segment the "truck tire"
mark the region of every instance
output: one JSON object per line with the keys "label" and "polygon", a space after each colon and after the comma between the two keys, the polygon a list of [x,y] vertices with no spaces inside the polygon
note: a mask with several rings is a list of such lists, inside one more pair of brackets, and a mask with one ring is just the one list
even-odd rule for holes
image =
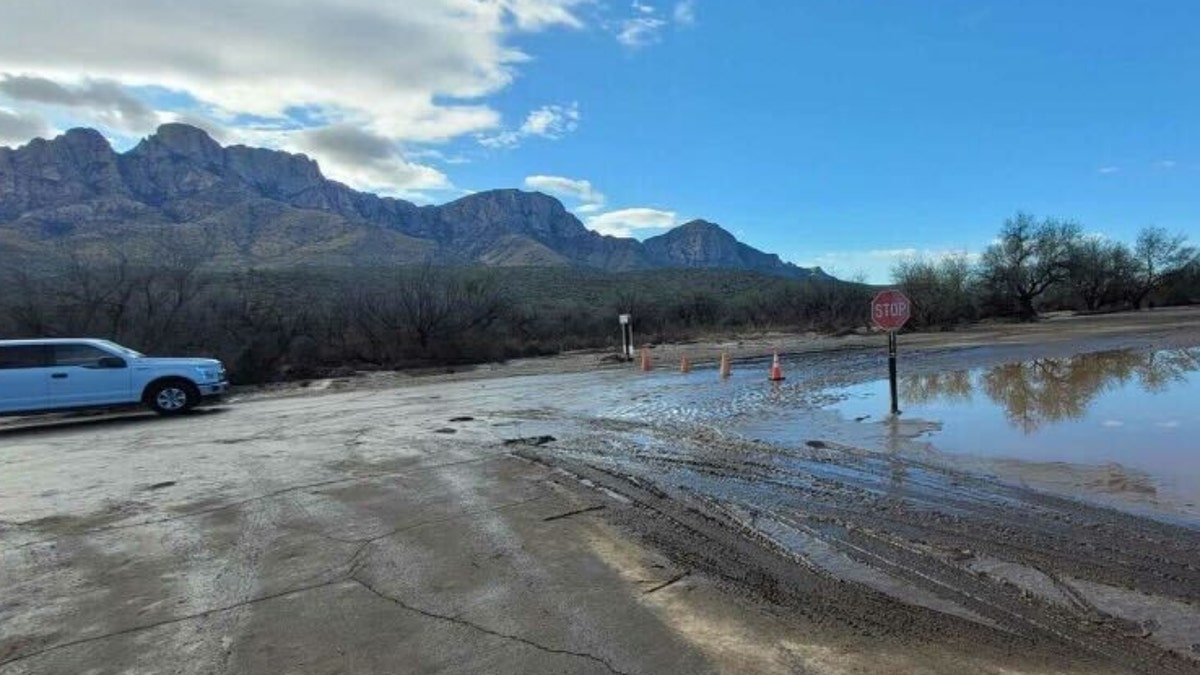
{"label": "truck tire", "polygon": [[168,416],[181,414],[189,410],[199,403],[200,397],[199,391],[192,383],[182,379],[169,379],[153,383],[146,391],[145,401],[150,408],[160,415]]}

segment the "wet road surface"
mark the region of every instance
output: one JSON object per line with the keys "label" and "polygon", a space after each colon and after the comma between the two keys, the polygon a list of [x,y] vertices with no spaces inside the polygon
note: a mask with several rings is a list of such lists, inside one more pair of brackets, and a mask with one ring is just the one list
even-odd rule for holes
{"label": "wet road surface", "polygon": [[[668,673],[729,672],[1200,672],[1200,531],[1182,514],[1152,518],[1013,484],[924,448],[922,422],[901,429],[894,448],[878,447],[878,426],[839,414],[843,388],[875,379],[881,354],[847,353],[790,359],[786,384],[770,386],[763,363],[741,364],[731,381],[719,382],[713,371],[555,375],[258,400],[172,421],[137,415],[4,426],[0,431],[0,672],[289,672]],[[912,372],[937,372],[1029,360],[1020,350],[946,350],[912,356]],[[1063,344],[1035,358],[1069,358],[1079,347]]]}

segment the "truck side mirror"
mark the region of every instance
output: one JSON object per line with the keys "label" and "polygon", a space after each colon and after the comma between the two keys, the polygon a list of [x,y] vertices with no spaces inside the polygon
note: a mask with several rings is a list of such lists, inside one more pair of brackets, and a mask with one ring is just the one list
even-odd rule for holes
{"label": "truck side mirror", "polygon": [[100,358],[97,363],[97,367],[104,369],[121,369],[127,367],[127,363],[123,358],[112,356]]}

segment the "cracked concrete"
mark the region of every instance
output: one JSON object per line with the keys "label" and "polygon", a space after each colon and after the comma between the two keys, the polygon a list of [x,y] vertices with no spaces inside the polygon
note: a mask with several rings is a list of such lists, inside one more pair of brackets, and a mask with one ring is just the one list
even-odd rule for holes
{"label": "cracked concrete", "polygon": [[[587,444],[603,448],[623,439],[647,451],[647,428],[630,413],[685,390],[682,380],[610,372],[419,383],[400,388],[256,398],[175,420],[127,413],[92,418],[0,421],[0,675],[95,673],[628,673],[1103,672],[1065,660],[1047,665],[1032,641],[1001,649],[973,638],[991,634],[976,626],[955,642],[939,636],[820,619],[821,605],[798,611],[772,602],[661,547],[664,541],[692,541],[679,522],[665,517],[637,537],[627,525],[640,507],[599,482],[583,483],[558,468],[516,457],[515,450],[568,455]],[[928,625],[954,625],[955,618],[921,613]],[[770,599],[773,579],[756,577]],[[1109,603],[1134,605],[1133,599],[1114,596]],[[872,607],[892,602],[872,595]]]}
{"label": "cracked concrete", "polygon": [[[0,430],[0,673],[125,672],[209,673],[214,672],[590,672],[603,673],[714,672],[720,669],[638,601],[639,590],[592,552],[584,536],[597,503],[554,472],[509,456],[501,441],[550,423],[490,416],[489,403],[513,398],[503,393],[479,397],[480,385],[455,385],[452,392],[415,389],[368,395],[332,394],[315,399],[262,399],[178,419],[123,415],[70,421],[4,421]],[[458,422],[453,439],[432,431],[465,411],[475,420]],[[664,563],[660,584],[678,572]],[[145,485],[174,484],[148,492]]]}
{"label": "cracked concrete", "polygon": [[228,606],[215,608],[189,615],[176,617],[144,625],[134,626],[109,633],[60,643],[41,649],[18,654],[0,662],[0,666],[7,666],[46,656],[59,651],[85,646],[91,643],[109,640],[178,623],[192,621],[216,614],[230,611],[256,604],[296,595],[345,581],[345,577],[336,580],[302,587],[251,599]]}
{"label": "cracked concrete", "polygon": [[386,594],[380,591],[361,579],[351,579],[373,594],[406,610],[428,618],[444,621],[457,625],[466,627],[484,634],[501,639],[513,641],[547,654],[561,655],[584,659],[604,666],[608,671],[617,675],[631,675],[616,668],[606,659],[587,653],[549,647],[526,638],[492,630],[456,616],[448,616],[421,609],[410,605],[399,599]]}

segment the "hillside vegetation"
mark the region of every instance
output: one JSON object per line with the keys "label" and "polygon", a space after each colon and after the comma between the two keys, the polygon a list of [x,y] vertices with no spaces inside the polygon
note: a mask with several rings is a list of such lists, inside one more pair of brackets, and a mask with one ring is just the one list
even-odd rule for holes
{"label": "hillside vegetation", "polygon": [[964,255],[952,255],[935,260],[915,258],[901,262],[893,271],[895,284],[906,291],[912,302],[914,328],[945,328],[982,318],[996,317],[1035,320],[1041,311],[1066,309],[1088,312],[1134,310],[1161,305],[1191,304],[1200,301],[1200,256],[1184,234],[1173,234],[1159,227],[1144,227],[1131,245],[1095,234],[1087,235],[1079,223],[1019,213],[1005,222],[995,242],[974,262]]}
{"label": "hillside vegetation", "polygon": [[686,339],[708,332],[770,329],[836,331],[865,326],[870,288],[831,280],[796,280],[750,272],[722,270],[657,270],[617,274],[582,268],[513,268],[412,266],[395,268],[306,268],[227,271],[203,267],[187,247],[162,243],[154,256],[110,262],[115,252],[95,261],[71,252],[63,253],[57,264],[38,273],[8,268],[2,280],[11,291],[0,297],[0,337],[47,336],[104,336],[154,354],[209,354],[226,361],[236,382],[259,382],[367,368],[395,368],[480,362],[585,348],[617,348],[617,314],[634,313],[640,343]]}
{"label": "hillside vegetation", "polygon": [[[306,267],[229,270],[207,264],[205,252],[184,235],[161,234],[134,255],[114,244],[95,258],[63,245],[38,269],[12,266],[0,271],[7,292],[0,296],[0,336],[103,336],[151,353],[216,355],[230,365],[235,382],[259,382],[368,368],[384,369],[479,362],[587,348],[618,348],[617,314],[633,313],[638,342],[678,341],[719,333],[786,331],[835,333],[867,327],[872,287],[823,278],[801,280],[740,270],[676,269],[612,272],[582,267],[511,267],[414,265],[399,267]],[[1185,238],[1148,227],[1132,246],[1082,236],[1076,225],[1019,215],[1006,223],[997,242],[976,263],[960,256],[931,261],[909,260],[896,267],[896,281],[913,299],[912,330],[944,329],[979,319],[1031,320],[1044,310],[1110,311],[1166,304],[1187,304],[1200,297],[1200,264]]]}

